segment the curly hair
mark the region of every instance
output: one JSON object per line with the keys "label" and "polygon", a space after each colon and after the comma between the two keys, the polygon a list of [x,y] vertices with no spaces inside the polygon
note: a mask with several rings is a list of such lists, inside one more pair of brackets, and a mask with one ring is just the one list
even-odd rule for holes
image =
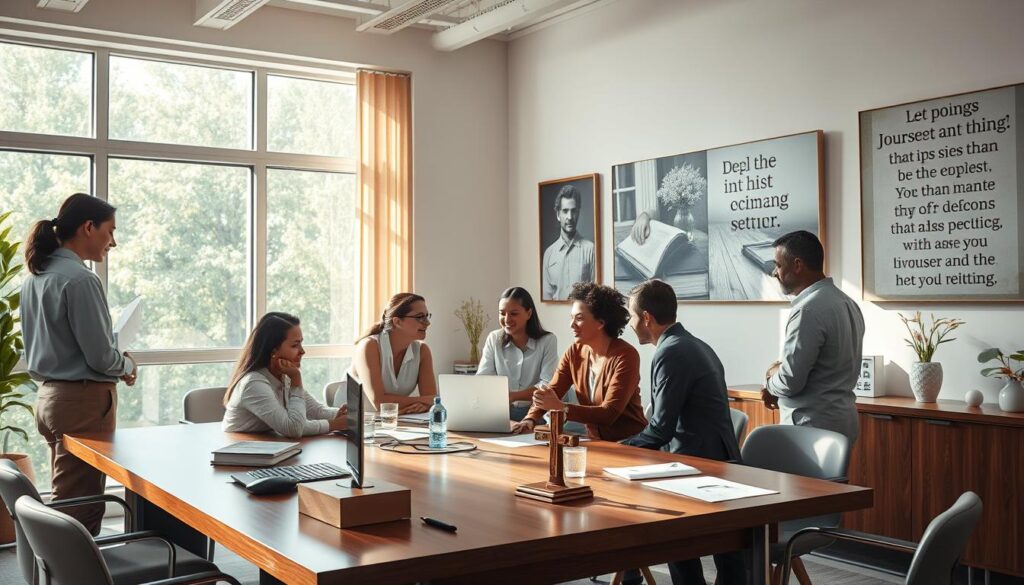
{"label": "curly hair", "polygon": [[574,284],[568,296],[570,302],[577,301],[583,303],[597,320],[604,322],[604,330],[612,339],[620,337],[629,320],[629,315],[626,305],[626,297],[618,291],[611,287],[590,282],[579,282]]}

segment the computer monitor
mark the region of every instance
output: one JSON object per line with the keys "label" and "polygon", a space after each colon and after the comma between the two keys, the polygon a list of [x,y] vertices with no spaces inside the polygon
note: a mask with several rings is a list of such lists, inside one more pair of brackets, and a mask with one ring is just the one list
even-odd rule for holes
{"label": "computer monitor", "polygon": [[363,423],[364,405],[362,384],[356,381],[350,374],[346,374],[346,395],[348,431],[345,433],[348,440],[346,455],[346,463],[352,475],[349,483],[351,488],[364,488],[364,450],[363,436],[364,428]]}

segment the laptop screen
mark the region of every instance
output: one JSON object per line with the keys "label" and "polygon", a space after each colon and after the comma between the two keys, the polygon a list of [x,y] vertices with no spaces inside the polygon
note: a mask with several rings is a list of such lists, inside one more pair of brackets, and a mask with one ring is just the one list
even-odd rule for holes
{"label": "laptop screen", "polygon": [[364,459],[363,426],[363,396],[362,385],[349,374],[347,378],[347,398],[346,396],[348,430],[346,434],[348,441],[346,453],[346,463],[352,475],[352,488],[360,488],[363,484]]}

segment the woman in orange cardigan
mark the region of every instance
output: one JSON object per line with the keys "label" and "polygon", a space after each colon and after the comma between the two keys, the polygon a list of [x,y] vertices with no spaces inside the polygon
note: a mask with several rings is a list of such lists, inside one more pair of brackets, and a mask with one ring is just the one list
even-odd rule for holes
{"label": "woman in orange cardigan", "polygon": [[[632,436],[645,428],[646,422],[639,393],[640,365],[639,354],[633,346],[619,338],[629,319],[625,297],[613,288],[593,283],[576,283],[567,299],[572,303],[570,324],[575,340],[574,344],[565,352],[549,385],[539,387],[534,393],[532,407],[524,419],[515,425],[514,430],[521,433],[532,432],[535,425],[542,423],[544,411],[565,410],[568,420],[585,424],[591,437],[604,440],[615,441]],[[575,386],[578,404],[567,404],[562,400],[571,385]]]}

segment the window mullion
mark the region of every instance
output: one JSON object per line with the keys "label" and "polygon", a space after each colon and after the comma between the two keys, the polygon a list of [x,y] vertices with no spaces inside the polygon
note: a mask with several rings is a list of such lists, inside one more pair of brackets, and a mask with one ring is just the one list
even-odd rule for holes
{"label": "window mullion", "polygon": [[[267,307],[267,200],[267,165],[261,161],[254,166],[255,176],[254,203],[252,207],[251,238],[252,261],[250,262],[251,302],[251,314],[250,331],[254,326],[259,317],[266,313]],[[254,115],[255,149],[257,157],[266,156],[267,132],[267,75],[265,70],[258,69],[255,73],[254,94]]]}
{"label": "window mullion", "polygon": [[[94,56],[93,127],[95,142],[95,153],[93,159],[93,195],[105,201],[109,201],[107,141],[108,134],[109,74],[109,50],[100,48],[95,51]],[[104,289],[109,291],[109,262],[94,263],[93,267],[99,278]]]}

